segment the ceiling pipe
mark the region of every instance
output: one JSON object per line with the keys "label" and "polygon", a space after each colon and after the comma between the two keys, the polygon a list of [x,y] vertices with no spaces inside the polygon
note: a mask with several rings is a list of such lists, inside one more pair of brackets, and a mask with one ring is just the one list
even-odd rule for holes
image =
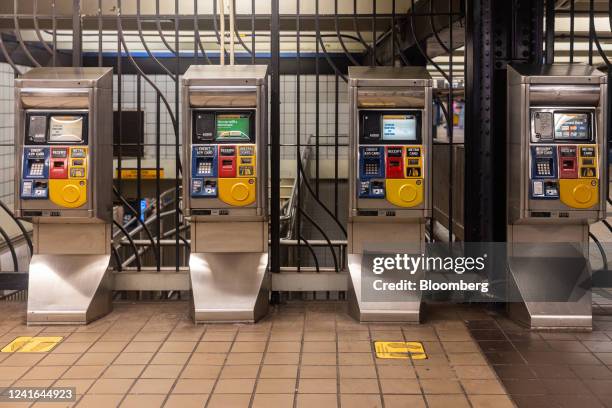
{"label": "ceiling pipe", "polygon": [[226,34],[225,27],[225,19],[224,0],[219,0],[220,25],[220,65],[225,65],[225,32]]}
{"label": "ceiling pipe", "polygon": [[234,6],[234,0],[229,0],[229,20],[230,28],[229,26],[230,46],[230,65],[234,65],[235,61],[234,56],[234,45],[235,47],[234,37],[235,23],[234,19],[235,15]]}

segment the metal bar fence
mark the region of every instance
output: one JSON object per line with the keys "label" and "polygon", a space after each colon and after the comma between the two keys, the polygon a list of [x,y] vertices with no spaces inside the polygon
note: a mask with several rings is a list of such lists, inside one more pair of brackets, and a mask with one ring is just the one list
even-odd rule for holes
{"label": "metal bar fence", "polygon": [[[447,240],[455,240],[454,220],[456,202],[460,194],[454,183],[454,120],[458,83],[470,88],[475,77],[466,78],[459,73],[465,62],[461,48],[472,33],[465,29],[465,1],[410,1],[404,10],[393,0],[390,10],[383,10],[382,2],[372,1],[369,12],[361,12],[355,0],[350,10],[341,10],[337,0],[332,5],[333,13],[321,14],[318,0],[314,0],[314,13],[303,14],[304,0],[295,0],[295,14],[281,14],[279,0],[271,0],[271,14],[258,13],[255,0],[240,2],[241,14],[234,8],[236,22],[234,35],[239,43],[238,63],[270,63],[270,141],[271,199],[271,270],[276,272],[286,267],[343,270],[345,253],[337,243],[346,239],[344,187],[348,181],[343,178],[348,160],[343,94],[347,76],[346,67],[352,65],[392,65],[425,64],[448,90],[435,99],[446,124],[446,141],[436,143],[449,145]],[[122,207],[140,228],[135,236],[123,225],[119,228],[113,251],[118,267],[131,256],[137,269],[152,267],[159,271],[170,266],[177,271],[187,263],[188,225],[181,212],[181,175],[179,105],[180,78],[187,66],[193,63],[216,64],[220,58],[216,48],[221,39],[214,1],[213,14],[204,14],[193,1],[193,14],[183,12],[184,2],[174,1],[174,12],[161,11],[159,0],[155,1],[154,12],[143,14],[138,0],[135,13],[126,15],[119,0],[113,11],[103,10],[103,1],[97,0],[97,11],[87,16],[75,7],[72,15],[60,10],[55,0],[35,0],[32,13],[24,13],[15,0],[12,12],[0,14],[0,56],[18,76],[28,66],[65,65],[82,59],[71,54],[71,48],[94,54],[96,65],[113,64],[116,77],[117,138],[114,142],[116,166],[115,187],[116,205]],[[297,190],[294,230],[289,241],[280,235],[282,161],[290,161]],[[594,63],[596,56],[609,68],[610,62],[601,44],[607,34],[596,31],[595,17],[603,14],[590,0],[588,11],[580,13],[589,17],[587,62]],[[146,116],[136,132],[147,136],[134,140],[122,131],[128,107],[126,83],[135,77],[137,114]],[[575,21],[578,14],[573,0],[566,11],[547,8],[547,16],[570,16],[569,61],[578,60],[576,43],[584,33],[577,32]],[[547,61],[555,55],[554,42],[560,36],[552,20],[546,25]],[[172,204],[174,211],[170,217],[161,217],[165,190],[171,189],[174,196]],[[135,157],[136,180],[125,179],[124,172],[133,162],[127,152],[134,148],[137,153]],[[287,93],[291,82],[282,80],[285,75],[295,78],[295,100],[284,100],[281,92]],[[142,178],[146,162],[156,171],[152,181]],[[311,149],[312,167],[300,161],[304,149]],[[143,210],[134,204],[148,197],[156,204]],[[134,248],[140,239],[146,240],[149,251],[141,254]],[[149,91],[154,95],[152,110],[145,97]],[[296,257],[280,256],[289,246]],[[144,223],[143,211],[153,217],[154,222]],[[280,105],[293,105],[294,109],[284,111]],[[26,238],[27,234],[20,221],[15,220]],[[162,239],[167,232],[174,246]],[[161,176],[162,170],[169,170],[173,167],[168,177]],[[430,227],[429,238],[436,239]]]}

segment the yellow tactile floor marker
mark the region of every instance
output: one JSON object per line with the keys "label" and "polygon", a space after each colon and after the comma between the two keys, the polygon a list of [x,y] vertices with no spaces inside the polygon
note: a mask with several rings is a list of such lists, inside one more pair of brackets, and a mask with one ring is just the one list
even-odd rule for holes
{"label": "yellow tactile floor marker", "polygon": [[427,359],[427,357],[422,342],[400,342],[374,341],[375,347],[376,357],[382,359],[409,359],[418,360]]}
{"label": "yellow tactile floor marker", "polygon": [[46,352],[50,351],[62,341],[63,337],[30,337],[24,336],[22,337],[18,337],[3,348],[0,351],[4,353],[19,352]]}

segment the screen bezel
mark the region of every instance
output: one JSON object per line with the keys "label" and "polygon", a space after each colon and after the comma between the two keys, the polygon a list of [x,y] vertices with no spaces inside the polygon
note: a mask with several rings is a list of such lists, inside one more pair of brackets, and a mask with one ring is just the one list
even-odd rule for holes
{"label": "screen bezel", "polygon": [[[200,145],[215,144],[221,145],[224,144],[254,144],[256,141],[256,119],[255,110],[246,109],[242,110],[226,110],[204,109],[194,109],[192,112],[192,119],[191,136],[192,144]],[[249,140],[216,140],[217,130],[217,117],[220,113],[221,115],[244,114],[249,114]],[[212,113],[215,115],[213,137],[210,141],[199,141],[195,142],[195,137],[194,132],[196,128],[196,115],[203,112]]]}
{"label": "screen bezel", "polygon": [[[213,136],[213,142],[218,143],[216,144],[229,142],[230,143],[247,143],[251,141],[252,129],[251,123],[253,115],[250,112],[246,114],[245,113],[223,112],[215,112],[215,130]],[[220,138],[218,129],[219,119],[220,116],[235,116],[237,115],[242,116],[238,119],[244,120],[243,116],[247,115],[246,119],[248,120],[248,126],[247,124],[249,134],[247,135],[247,139],[242,138],[240,139],[232,139],[232,137],[226,138]]]}
{"label": "screen bezel", "polygon": [[[593,117],[591,112],[587,112],[583,111],[582,112],[576,111],[553,111],[553,139],[558,142],[570,141],[574,143],[587,142],[592,141],[592,127]],[[557,130],[556,116],[559,115],[586,115],[588,120],[587,125],[587,138],[559,138],[556,136]]]}
{"label": "screen bezel", "polygon": [[[56,114],[52,114],[48,116],[48,144],[82,144],[84,139],[85,123],[85,118],[81,115],[72,115]],[[51,122],[53,119],[58,117],[69,117],[73,120],[81,120],[80,127],[81,134],[80,136],[80,140],[51,140]],[[62,129],[65,131],[65,128]]]}
{"label": "screen bezel", "polygon": [[[88,133],[89,129],[88,124],[88,112],[64,111],[26,111],[24,135],[24,145],[65,145],[69,146],[74,145],[88,145]],[[50,122],[52,116],[76,116],[81,117],[83,121],[82,128],[82,140],[78,142],[61,141],[53,142],[50,139]],[[33,141],[29,140],[30,120],[31,116],[45,116],[46,120],[45,140],[41,142]]]}
{"label": "screen bezel", "polygon": [[[418,145],[422,144],[422,131],[423,111],[414,109],[406,110],[403,109],[393,110],[364,109],[359,111],[359,143],[362,145]],[[412,115],[416,117],[416,132],[414,140],[409,139],[387,140],[383,140],[383,117],[387,115]],[[376,116],[375,120],[378,125],[380,139],[374,140],[370,138],[366,138],[364,134],[364,117],[366,114],[370,115],[374,114]]]}
{"label": "screen bezel", "polygon": [[[401,142],[405,140],[411,140],[417,142],[418,138],[419,116],[410,114],[402,113],[398,113],[394,114],[390,114],[388,115],[384,114],[380,116],[381,125],[381,140],[387,144],[392,144],[396,142]],[[385,139],[385,116],[405,116],[403,117],[412,116],[414,119],[414,139],[405,139],[399,138],[389,139]],[[410,119],[403,118],[405,119],[386,119],[388,120],[405,121],[409,121]]]}

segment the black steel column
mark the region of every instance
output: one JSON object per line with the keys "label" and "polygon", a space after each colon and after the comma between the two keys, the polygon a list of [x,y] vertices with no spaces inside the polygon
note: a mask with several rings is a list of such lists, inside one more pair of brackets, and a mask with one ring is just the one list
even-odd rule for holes
{"label": "black steel column", "polygon": [[492,0],[467,0],[466,5],[465,76],[466,110],[465,121],[465,195],[464,233],[466,241],[486,241],[493,240],[494,231],[493,218],[493,185],[494,175],[492,171],[494,166],[491,141],[493,62],[492,47]]}
{"label": "black steel column", "polygon": [[[612,149],[612,99],[608,93],[608,105],[607,103],[608,110],[607,114],[608,134],[607,132],[608,148],[605,154],[609,156]],[[609,171],[606,172],[607,178],[606,183],[605,183],[607,203],[612,205],[612,199],[610,195],[611,191],[610,186],[610,178],[611,176]],[[612,71],[609,66],[608,70],[608,86],[610,86],[609,84],[612,83]]]}
{"label": "black steel column", "polygon": [[270,94],[271,98],[270,103],[270,151],[271,195],[271,218],[270,222],[271,228],[270,232],[271,236],[271,251],[270,270],[273,272],[280,272],[280,161],[280,78],[279,74],[280,70],[280,29],[279,0],[272,0],[270,29],[271,35],[271,69]]}
{"label": "black steel column", "polygon": [[506,241],[506,87],[507,63],[531,63],[542,61],[543,25],[544,5],[543,0],[510,0],[502,2],[491,0],[466,0],[466,7],[465,75],[466,103],[465,174],[465,241]]}
{"label": "black steel column", "polygon": [[82,66],[82,32],[81,17],[80,13],[81,11],[80,0],[73,0],[72,30],[72,66],[77,67]]}
{"label": "black steel column", "polygon": [[545,57],[545,61],[547,64],[551,64],[554,62],[555,38],[555,5],[556,1],[552,0],[546,0],[546,34]]}

